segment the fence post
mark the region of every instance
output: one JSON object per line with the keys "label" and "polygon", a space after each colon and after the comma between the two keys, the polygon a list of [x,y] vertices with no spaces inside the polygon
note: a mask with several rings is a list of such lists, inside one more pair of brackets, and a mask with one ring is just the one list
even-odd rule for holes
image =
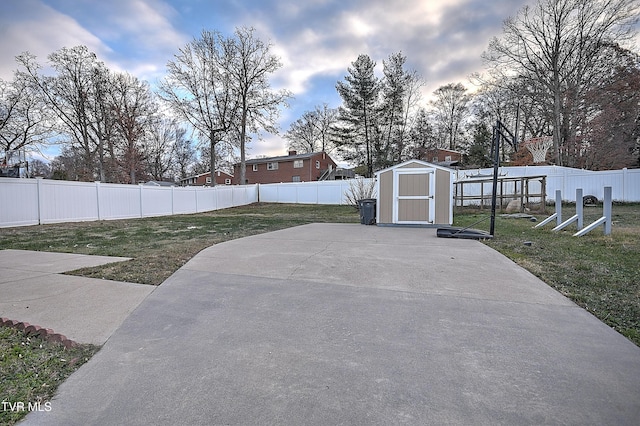
{"label": "fence post", "polygon": [[604,235],[611,235],[612,219],[612,188],[613,187],[609,186],[604,188],[604,203],[603,210],[604,210],[603,214],[607,219],[604,224]]}
{"label": "fence post", "polygon": [[174,194],[174,186],[169,187],[171,188],[171,215],[172,215],[176,214],[173,212],[175,211],[174,206],[174,199],[175,201]]}
{"label": "fence post", "polygon": [[577,226],[577,230],[580,231],[583,227],[583,209],[584,205],[583,198],[583,192],[582,188],[578,188],[580,189],[576,189],[576,204]]}
{"label": "fence post", "polygon": [[141,218],[144,217],[143,210],[143,186],[142,184],[138,184],[139,188],[139,200],[140,212],[140,216]]}
{"label": "fence post", "polygon": [[555,200],[557,216],[556,219],[557,225],[560,225],[562,222],[562,195],[561,197],[562,192],[560,190],[556,190],[555,195]]}
{"label": "fence post", "polygon": [[43,196],[44,196],[43,191],[44,191],[42,186],[43,184],[43,179],[42,177],[38,177],[36,178],[37,188],[37,197],[38,219],[38,224],[43,224],[43,218],[44,214],[43,209],[44,209]]}
{"label": "fence post", "polygon": [[631,188],[631,185],[628,185],[628,181],[629,177],[628,173],[628,169],[626,167],[622,169],[622,202],[627,202],[630,198],[627,194],[627,188]]}
{"label": "fence post", "polygon": [[95,181],[96,192],[97,212],[98,220],[102,220],[101,211],[102,211],[101,206],[101,192],[100,181]]}

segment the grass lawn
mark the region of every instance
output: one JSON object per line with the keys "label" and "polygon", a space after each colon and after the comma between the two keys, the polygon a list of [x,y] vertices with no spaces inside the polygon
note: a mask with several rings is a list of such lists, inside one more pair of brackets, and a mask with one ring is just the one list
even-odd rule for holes
{"label": "grass lawn", "polygon": [[[247,206],[201,214],[125,220],[46,225],[0,229],[0,249],[17,249],[131,257],[131,261],[72,271],[77,275],[154,285],[158,285],[202,249],[228,240],[314,222],[344,222],[359,223],[358,212],[351,206],[255,204]],[[602,227],[582,237],[573,237],[575,225],[559,232],[551,232],[551,223],[543,229],[532,229],[533,223],[525,219],[497,217],[495,230],[496,238],[485,242],[537,276],[640,346],[640,205],[613,205],[614,220],[612,236],[603,236]],[[99,348],[89,346],[78,348],[78,353],[55,344],[50,344],[11,329],[0,328],[0,399],[5,401],[44,402],[50,397],[59,383]],[[475,223],[474,228],[489,230],[489,211],[456,212],[454,225],[467,226]],[[10,424],[19,420],[25,413],[8,413],[0,408],[0,424]],[[602,208],[585,208],[585,226],[601,216]],[[562,217],[569,218],[575,209],[565,205]],[[538,223],[545,217],[538,215]]]}
{"label": "grass lawn", "polygon": [[[52,397],[57,388],[69,375],[90,358],[99,348],[92,345],[81,345],[77,347],[67,348],[60,344],[47,342],[38,336],[28,336],[22,331],[7,327],[0,327],[0,404],[0,425],[10,425],[16,423],[25,416],[29,403],[43,411],[52,408],[46,404]],[[24,403],[24,408],[17,404]]]}
{"label": "grass lawn", "polygon": [[[485,242],[540,278],[554,288],[640,346],[640,248],[640,204],[613,205],[613,220],[612,233],[609,237],[604,235],[602,226],[581,237],[572,237],[576,230],[575,224],[557,232],[551,230],[556,224],[555,220],[543,228],[533,229],[535,224],[526,219],[496,217],[495,238]],[[489,231],[490,212],[466,212],[458,212],[455,216],[456,225],[468,226],[482,219],[487,219],[472,227]],[[602,216],[602,207],[584,207],[584,227]],[[562,216],[565,220],[575,214],[575,206],[563,206]],[[545,216],[537,216],[539,223]],[[553,213],[553,206],[549,213]]]}
{"label": "grass lawn", "polygon": [[234,239],[294,226],[316,222],[359,222],[358,212],[351,206],[258,204],[198,214],[137,219],[58,224],[0,229],[0,249],[16,249],[113,256],[132,257],[131,261],[75,271],[71,274],[136,283],[158,285],[201,250],[212,245]]}

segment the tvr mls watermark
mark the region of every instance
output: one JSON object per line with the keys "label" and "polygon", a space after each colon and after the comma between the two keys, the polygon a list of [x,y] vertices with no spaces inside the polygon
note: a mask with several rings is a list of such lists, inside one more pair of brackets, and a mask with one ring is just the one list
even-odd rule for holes
{"label": "tvr mls watermark", "polygon": [[35,411],[44,412],[48,412],[52,410],[51,402],[48,401],[43,403],[39,402],[30,402],[26,403],[19,401],[13,403],[8,401],[2,401],[2,411],[19,412],[23,412],[27,411],[30,412]]}

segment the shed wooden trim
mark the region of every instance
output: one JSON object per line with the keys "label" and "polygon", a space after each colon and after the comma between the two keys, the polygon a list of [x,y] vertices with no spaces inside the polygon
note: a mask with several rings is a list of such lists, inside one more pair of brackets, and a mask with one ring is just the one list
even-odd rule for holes
{"label": "shed wooden trim", "polygon": [[[393,176],[392,219],[392,223],[403,224],[433,224],[435,216],[435,203],[433,202],[435,190],[435,169],[429,168],[392,168]],[[426,182],[421,182],[420,179],[402,180],[402,176],[426,176]],[[414,216],[414,211],[419,211],[418,216],[422,217],[426,217],[426,220],[416,220],[406,219]]]}
{"label": "shed wooden trim", "polygon": [[376,209],[377,224],[386,225],[411,225],[434,226],[453,223],[453,195],[454,171],[450,169],[420,160],[409,160],[375,173],[378,198]]}

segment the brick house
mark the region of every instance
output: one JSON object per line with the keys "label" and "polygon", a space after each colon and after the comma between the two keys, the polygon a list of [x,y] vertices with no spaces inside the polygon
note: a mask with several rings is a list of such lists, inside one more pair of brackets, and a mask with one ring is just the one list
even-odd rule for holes
{"label": "brick house", "polygon": [[436,165],[445,166],[453,166],[462,161],[462,153],[455,151],[444,149],[438,149],[419,148],[416,152],[416,159],[426,161]]}
{"label": "brick house", "polygon": [[[302,182],[318,181],[329,175],[331,171],[336,169],[336,164],[330,156],[324,152],[318,152],[303,154],[299,154],[295,151],[289,151],[289,155],[276,157],[252,159],[246,161],[246,184],[263,183]],[[240,162],[234,165],[234,175],[233,184],[240,184]]]}
{"label": "brick house", "polygon": [[[182,179],[179,182],[181,186],[211,186],[211,173],[207,172]],[[215,185],[232,185],[233,175],[226,172],[220,170],[216,170],[215,175]]]}

